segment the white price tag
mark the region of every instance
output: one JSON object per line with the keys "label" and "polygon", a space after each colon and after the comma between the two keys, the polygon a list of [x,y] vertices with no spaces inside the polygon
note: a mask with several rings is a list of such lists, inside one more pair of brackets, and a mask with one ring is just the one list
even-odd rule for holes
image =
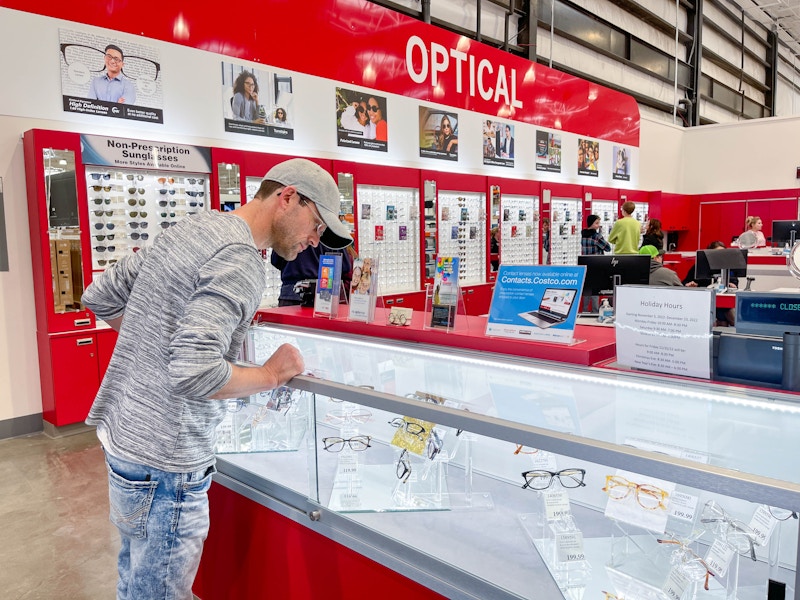
{"label": "white price tag", "polygon": [[765,546],[768,542],[778,522],[778,520],[773,516],[765,505],[760,505],[755,512],[749,524],[756,536],[755,543],[760,546]]}
{"label": "white price tag", "polygon": [[585,557],[582,534],[580,531],[574,531],[572,532],[556,534],[557,558],[559,562],[572,562],[585,560]]}
{"label": "white price tag", "polygon": [[670,512],[671,516],[684,521],[692,522],[695,520],[698,497],[681,492],[675,491],[672,495],[670,501]]}
{"label": "white price tag", "polygon": [[684,592],[690,584],[690,581],[686,574],[679,566],[676,566],[671,569],[665,582],[662,588],[662,590],[667,597],[672,600],[680,600]]}
{"label": "white price tag", "polygon": [[730,563],[735,553],[735,549],[728,544],[724,540],[716,539],[713,543],[708,552],[705,559],[710,571],[720,578],[725,577]]}
{"label": "white price tag", "polygon": [[561,488],[556,490],[550,490],[543,492],[543,497],[545,505],[546,520],[551,521],[571,514],[569,499],[567,492]]}
{"label": "white price tag", "polygon": [[340,495],[340,503],[343,508],[347,508],[351,509],[361,507],[361,500],[358,494],[345,493]]}
{"label": "white price tag", "polygon": [[554,472],[558,471],[555,455],[546,451],[539,451],[531,456],[532,465],[533,469],[540,469]]}

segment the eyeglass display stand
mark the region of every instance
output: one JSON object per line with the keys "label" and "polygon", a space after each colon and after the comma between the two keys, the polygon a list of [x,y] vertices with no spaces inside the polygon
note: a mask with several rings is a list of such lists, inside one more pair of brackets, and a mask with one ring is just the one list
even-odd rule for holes
{"label": "eyeglass display stand", "polygon": [[[453,447],[446,455],[447,460],[453,459],[458,455],[463,462],[464,473],[463,477],[464,487],[464,492],[450,491],[450,504],[451,510],[488,510],[494,508],[494,502],[490,493],[473,490],[473,449],[474,435],[468,432],[462,432],[459,436],[452,432],[451,436],[455,441]],[[444,457],[437,456],[435,460],[443,460]],[[455,471],[451,468],[450,473]],[[445,447],[448,441],[445,440]],[[441,454],[445,454],[444,450]]]}
{"label": "eyeglass display stand", "polygon": [[[407,459],[411,467],[411,472],[407,478],[399,479],[395,476],[395,482],[391,495],[394,506],[387,509],[399,511],[442,510],[451,510],[446,474],[449,457],[440,455],[433,460],[410,453]],[[396,461],[391,468],[396,471]],[[400,459],[400,452],[396,458]]]}
{"label": "eyeglass display stand", "polygon": [[309,426],[309,401],[308,394],[295,392],[299,396],[287,406],[270,405],[271,391],[256,394],[248,398],[228,401],[229,408],[223,420],[217,427],[215,454],[276,452],[297,451],[302,443]]}
{"label": "eyeglass display stand", "polygon": [[469,332],[469,324],[466,318],[466,309],[461,289],[458,284],[454,284],[456,299],[456,304],[444,304],[440,302],[433,284],[426,282],[425,315],[423,329],[435,329],[444,330],[448,333],[455,332]]}
{"label": "eyeglass display stand", "polygon": [[554,492],[534,490],[534,513],[519,514],[519,522],[531,542],[546,564],[556,582],[567,597],[581,597],[580,593],[591,579],[592,570],[590,561],[586,558],[583,535],[568,507],[569,500],[565,490],[561,489]]}

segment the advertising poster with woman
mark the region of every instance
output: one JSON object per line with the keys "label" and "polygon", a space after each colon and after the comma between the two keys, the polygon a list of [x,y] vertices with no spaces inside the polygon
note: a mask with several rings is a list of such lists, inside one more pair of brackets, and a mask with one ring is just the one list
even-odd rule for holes
{"label": "advertising poster with woman", "polygon": [[552,133],[541,130],[536,130],[536,170],[549,172],[560,173],[562,160],[561,145],[561,136],[556,133]]}
{"label": "advertising poster with woman", "polygon": [[486,120],[483,126],[482,152],[484,165],[501,166],[513,168],[514,164],[515,150],[514,125],[496,121]]}
{"label": "advertising poster with woman", "polygon": [[337,146],[342,147],[348,147],[387,152],[388,148],[387,102],[385,97],[375,95],[368,92],[364,92],[342,88],[336,88],[336,104]]}
{"label": "advertising poster with woman", "polygon": [[225,131],[246,134],[294,140],[293,115],[293,85],[291,77],[241,65],[222,62],[222,108],[224,119]]}
{"label": "advertising poster with woman", "polygon": [[578,143],[577,160],[578,174],[586,176],[598,177],[599,173],[600,147],[599,142],[586,139],[579,139]]}
{"label": "advertising poster with woman", "polygon": [[623,146],[615,146],[613,148],[613,170],[612,175],[613,179],[628,181],[630,180],[631,165],[631,153],[630,149]]}
{"label": "advertising poster with woman", "polygon": [[419,156],[423,157],[454,161],[458,161],[458,118],[456,113],[448,112],[428,107],[419,106]]}
{"label": "advertising poster with woman", "polygon": [[163,98],[160,56],[156,48],[140,43],[111,38],[87,32],[59,29],[60,53],[60,66],[62,89],[63,111],[156,123],[163,123]]}

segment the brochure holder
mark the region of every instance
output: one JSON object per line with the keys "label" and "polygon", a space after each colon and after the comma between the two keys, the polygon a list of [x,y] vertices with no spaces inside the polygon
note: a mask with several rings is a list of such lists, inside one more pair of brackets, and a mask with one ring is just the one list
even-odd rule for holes
{"label": "brochure holder", "polygon": [[351,283],[348,320],[371,323],[375,318],[375,313],[378,285],[378,260],[370,258],[357,258],[353,265],[353,277]]}
{"label": "brochure holder", "polygon": [[341,274],[342,264],[342,256],[338,254],[325,254],[320,256],[319,268],[314,303],[314,315],[333,319],[337,318],[340,298],[342,294]]}
{"label": "brochure holder", "polygon": [[469,325],[465,315],[467,315],[462,292],[460,287],[457,283],[453,285],[456,298],[454,304],[436,303],[437,296],[434,284],[425,283],[425,317],[423,329],[439,329],[448,332],[469,331]]}

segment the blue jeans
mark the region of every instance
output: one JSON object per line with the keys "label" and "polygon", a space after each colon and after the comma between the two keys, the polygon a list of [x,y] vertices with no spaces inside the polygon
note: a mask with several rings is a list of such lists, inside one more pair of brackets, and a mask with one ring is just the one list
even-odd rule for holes
{"label": "blue jeans", "polygon": [[203,546],[209,527],[208,492],[215,469],[211,467],[194,473],[170,473],[118,458],[106,453],[106,461],[109,478],[110,519],[120,532],[121,548],[118,559],[117,600],[192,600],[191,588],[198,569]]}

